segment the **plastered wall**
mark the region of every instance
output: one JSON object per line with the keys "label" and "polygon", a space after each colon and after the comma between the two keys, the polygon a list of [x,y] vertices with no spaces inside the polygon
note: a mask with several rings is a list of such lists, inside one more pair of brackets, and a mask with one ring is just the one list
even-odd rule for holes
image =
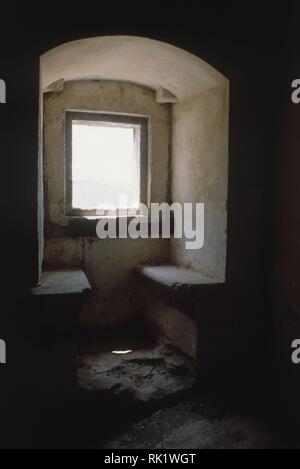
{"label": "plastered wall", "polygon": [[142,311],[143,298],[138,289],[132,269],[137,263],[150,262],[164,262],[170,257],[169,240],[152,239],[112,239],[100,240],[93,236],[66,236],[61,228],[65,225],[64,205],[64,113],[66,109],[114,112],[147,115],[151,117],[151,202],[163,202],[168,200],[169,183],[170,106],[156,103],[154,90],[130,83],[93,80],[95,81],[83,81],[65,82],[63,92],[44,94],[44,180],[45,202],[45,234],[44,267],[81,266],[85,271],[93,288],[93,295],[82,312],[82,323],[89,325],[107,325],[125,322],[133,315]]}
{"label": "plastered wall", "polygon": [[171,256],[173,261],[181,265],[185,265],[208,275],[216,282],[224,282],[226,269],[227,213],[228,157],[228,130],[229,96],[228,84],[202,92],[198,95],[178,103],[174,108],[172,127],[172,201],[187,203],[205,203],[205,237],[203,249],[194,250],[185,250],[185,239],[176,239],[172,240]]}

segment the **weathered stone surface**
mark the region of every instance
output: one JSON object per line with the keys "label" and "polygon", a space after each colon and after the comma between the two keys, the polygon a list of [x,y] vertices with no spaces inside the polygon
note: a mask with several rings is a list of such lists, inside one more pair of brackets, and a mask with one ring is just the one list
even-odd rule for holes
{"label": "weathered stone surface", "polygon": [[202,273],[185,267],[168,264],[162,265],[139,265],[135,267],[136,272],[147,280],[168,288],[178,291],[183,290],[189,290],[189,289],[201,286],[208,285],[215,283],[214,281]]}
{"label": "weathered stone surface", "polygon": [[183,449],[187,450],[192,449],[271,449],[288,447],[282,436],[273,433],[263,426],[249,419],[224,412],[212,401],[201,403],[190,400],[184,400],[173,407],[157,411],[152,416],[132,425],[130,429],[112,441],[104,443],[101,447],[107,449]]}
{"label": "weathered stone surface", "polygon": [[109,392],[117,395],[129,395],[136,401],[143,403],[148,403],[162,400],[167,397],[179,395],[190,389],[193,386],[195,375],[194,371],[195,363],[169,345],[161,345],[151,349],[130,352],[126,354],[102,353],[97,356],[93,355],[84,355],[79,358],[78,383],[80,387],[88,391],[97,392]]}
{"label": "weathered stone surface", "polygon": [[[198,356],[198,324],[191,316],[190,311],[192,304],[191,299],[193,295],[199,288],[204,289],[211,288],[212,280],[201,273],[185,267],[169,264],[160,265],[137,265],[135,269],[137,273],[145,282],[147,287],[146,294],[146,302],[144,314],[147,321],[161,337],[165,337],[177,348],[192,358],[197,360]],[[181,301],[176,303],[176,299]]]}
{"label": "weathered stone surface", "polygon": [[185,311],[180,309],[165,302],[157,295],[150,288],[147,292],[147,298],[144,316],[150,326],[159,337],[164,337],[179,350],[196,361],[198,358],[198,336],[199,336],[197,322],[186,315]]}
{"label": "weathered stone surface", "polygon": [[45,296],[52,295],[50,296],[63,295],[81,295],[85,293],[89,293],[91,291],[91,287],[87,278],[84,272],[80,269],[62,269],[60,270],[51,270],[43,272],[41,279],[41,285],[32,289],[31,291],[32,295],[37,296]]}

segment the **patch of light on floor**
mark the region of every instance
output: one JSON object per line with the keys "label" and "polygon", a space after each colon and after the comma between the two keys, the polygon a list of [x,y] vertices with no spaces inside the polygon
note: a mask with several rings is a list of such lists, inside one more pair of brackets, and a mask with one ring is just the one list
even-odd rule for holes
{"label": "patch of light on floor", "polygon": [[121,355],[128,354],[134,351],[132,350],[115,350],[117,351],[112,351],[112,354]]}

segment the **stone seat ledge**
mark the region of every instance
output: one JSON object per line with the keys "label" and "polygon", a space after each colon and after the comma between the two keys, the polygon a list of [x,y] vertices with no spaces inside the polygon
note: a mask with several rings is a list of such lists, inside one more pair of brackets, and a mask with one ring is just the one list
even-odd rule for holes
{"label": "stone seat ledge", "polygon": [[41,278],[41,284],[31,289],[31,295],[38,297],[57,297],[76,296],[85,297],[91,293],[91,286],[83,270],[76,268],[71,269],[49,270],[43,272]]}
{"label": "stone seat ledge", "polygon": [[139,277],[146,281],[147,283],[155,285],[164,289],[178,293],[187,293],[194,292],[209,286],[216,285],[215,281],[202,273],[189,268],[172,264],[154,265],[148,265],[143,264],[135,266],[135,271]]}

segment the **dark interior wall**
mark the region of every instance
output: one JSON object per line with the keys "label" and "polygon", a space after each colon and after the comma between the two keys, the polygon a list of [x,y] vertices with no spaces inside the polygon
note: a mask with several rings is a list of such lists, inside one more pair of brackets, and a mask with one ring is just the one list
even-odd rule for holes
{"label": "dark interior wall", "polygon": [[282,66],[285,71],[285,78],[282,85],[284,106],[282,116],[281,136],[279,144],[279,153],[276,183],[276,197],[273,202],[276,207],[273,218],[275,235],[274,243],[270,297],[272,304],[271,312],[272,316],[272,351],[271,351],[275,384],[278,390],[278,397],[284,417],[289,421],[297,425],[300,417],[299,394],[300,390],[300,365],[293,364],[291,357],[293,350],[291,346],[293,341],[300,338],[300,212],[299,208],[300,194],[299,176],[300,172],[300,142],[299,138],[300,120],[300,105],[292,103],[291,96],[293,90],[291,86],[293,80],[300,78],[300,44],[297,32],[299,13],[299,6],[294,5],[292,18],[287,36],[289,46]]}
{"label": "dark interior wall", "polygon": [[2,267],[1,284],[1,293],[0,336],[7,343],[7,365],[0,365],[0,387],[1,391],[0,408],[2,423],[0,427],[0,446],[10,439],[15,430],[16,421],[14,399],[19,391],[16,382],[18,371],[26,366],[26,352],[22,347],[17,338],[17,314],[22,308],[22,301],[29,279],[34,279],[37,253],[36,248],[37,237],[36,208],[36,197],[34,189],[36,175],[37,135],[37,126],[36,119],[38,108],[37,95],[31,91],[38,88],[38,76],[36,72],[38,65],[38,57],[31,54],[30,49],[21,50],[13,41],[8,48],[4,28],[0,29],[0,66],[2,79],[6,80],[7,90],[7,104],[0,105],[0,152],[2,164],[1,171],[1,210],[2,220],[1,225],[2,243],[1,263]]}
{"label": "dark interior wall", "polygon": [[279,209],[277,219],[278,235],[276,239],[277,254],[275,261],[279,282],[281,286],[280,292],[281,300],[287,304],[291,314],[300,317],[300,291],[299,287],[300,273],[300,212],[299,208],[300,192],[299,180],[300,168],[300,160],[299,156],[300,146],[299,136],[300,122],[300,105],[292,102],[291,96],[293,90],[291,86],[293,79],[300,79],[300,45],[295,34],[299,9],[295,7],[291,30],[289,37],[289,48],[285,65],[287,77],[284,90],[284,100],[285,104],[283,118],[282,136],[280,144],[280,159],[278,169],[278,205]]}
{"label": "dark interior wall", "polygon": [[[4,52],[1,56],[1,72],[8,85],[8,106],[0,108],[3,115],[1,126],[1,153],[11,156],[7,159],[13,177],[8,183],[12,197],[8,196],[3,199],[4,209],[10,213],[5,227],[11,240],[20,240],[20,232],[23,242],[15,242],[16,266],[23,284],[32,285],[36,279],[36,242],[37,166],[38,128],[38,91],[39,55],[44,52],[64,42],[93,35],[124,34],[142,35],[171,43],[198,55],[226,75],[230,81],[230,141],[229,196],[229,248],[228,265],[229,279],[244,286],[246,278],[261,270],[261,253],[266,251],[262,241],[265,232],[262,228],[267,217],[263,204],[263,198],[272,182],[265,170],[270,157],[270,146],[274,144],[274,112],[276,105],[272,103],[272,90],[276,91],[275,61],[280,53],[277,46],[280,41],[280,18],[276,16],[274,24],[256,14],[248,21],[246,17],[237,24],[234,16],[229,16],[228,21],[218,12],[218,18],[211,12],[207,19],[207,25],[199,29],[196,24],[187,26],[177,25],[167,31],[164,26],[137,27],[100,24],[97,27],[72,21],[59,22],[54,29],[43,24],[43,28],[36,26],[24,36],[21,28],[16,40],[12,34],[8,49],[2,44]],[[5,201],[14,199],[13,207]]]}
{"label": "dark interior wall", "polygon": [[[225,293],[226,299],[225,308],[234,314],[233,322],[237,329],[236,360],[242,363],[241,355],[246,357],[253,377],[264,359],[260,353],[264,348],[270,317],[267,289],[269,282],[269,268],[273,250],[273,221],[272,202],[276,189],[276,174],[281,116],[283,77],[279,77],[280,70],[279,63],[284,63],[288,47],[285,36],[288,12],[258,8],[228,11],[225,7],[208,10],[202,9],[201,16],[186,11],[187,16],[175,11],[171,20],[168,11],[160,24],[156,21],[135,25],[108,15],[97,16],[97,21],[86,19],[80,12],[66,16],[61,12],[54,15],[47,11],[48,23],[35,16],[17,21],[12,17],[10,29],[0,31],[1,78],[7,81],[7,105],[0,107],[1,128],[0,151],[6,172],[3,178],[2,197],[4,220],[4,267],[8,288],[2,289],[8,305],[0,319],[1,330],[12,330],[10,350],[15,359],[15,378],[22,364],[20,360],[20,340],[14,341],[15,323],[21,325],[20,316],[24,316],[22,298],[27,289],[37,281],[38,263],[37,210],[39,55],[64,42],[90,36],[118,34],[144,36],[168,42],[199,56],[230,79],[229,199],[228,204],[228,280]],[[249,372],[244,368],[245,376]]]}

